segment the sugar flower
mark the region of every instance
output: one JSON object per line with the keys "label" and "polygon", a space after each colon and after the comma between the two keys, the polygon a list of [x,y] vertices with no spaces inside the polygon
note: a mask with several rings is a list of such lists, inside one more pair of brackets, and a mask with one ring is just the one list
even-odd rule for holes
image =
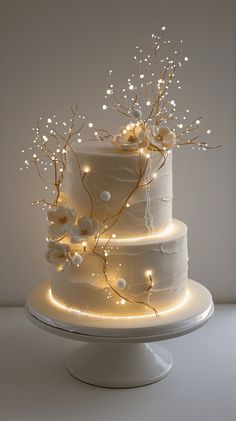
{"label": "sugar flower", "polygon": [[78,223],[74,225],[69,228],[69,233],[71,237],[71,242],[74,243],[80,243],[87,240],[89,236],[90,237],[94,236],[98,233],[99,227],[99,225],[97,221],[88,217],[83,216],[79,218]]}
{"label": "sugar flower", "polygon": [[176,143],[176,136],[174,132],[172,131],[167,127],[162,127],[158,128],[158,126],[154,125],[150,127],[150,139],[149,146],[155,148],[153,149],[157,148],[163,150],[168,150],[174,147]]}
{"label": "sugar flower", "polygon": [[124,150],[136,150],[140,148],[144,148],[148,146],[149,142],[149,131],[143,123],[141,124],[137,124],[131,123],[126,126],[121,128],[121,133],[115,136],[114,137],[112,141],[113,145],[118,148]]}
{"label": "sugar flower", "polygon": [[59,270],[63,270],[67,262],[69,247],[67,244],[61,243],[56,243],[52,241],[48,243],[48,249],[46,253],[45,254],[46,260],[50,263],[55,265],[58,271]]}
{"label": "sugar flower", "polygon": [[51,223],[49,226],[48,231],[50,238],[53,240],[57,239],[65,235],[69,228],[74,224],[76,217],[75,211],[72,209],[67,208],[63,206],[60,206],[55,209],[51,210],[49,210],[47,215],[48,219]]}

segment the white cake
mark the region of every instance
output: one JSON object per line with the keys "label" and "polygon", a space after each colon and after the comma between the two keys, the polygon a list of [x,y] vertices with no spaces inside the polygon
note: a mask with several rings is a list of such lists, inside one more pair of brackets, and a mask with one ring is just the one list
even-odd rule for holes
{"label": "white cake", "polygon": [[[170,92],[170,88],[175,87],[175,93],[181,89],[179,77],[175,82],[176,74],[189,59],[183,55],[182,39],[178,44],[166,40],[165,27],[161,27],[161,34],[152,34],[150,50],[136,46],[134,58],[135,69],[123,86],[117,86],[113,77],[113,71],[109,70],[105,95],[101,109],[108,113],[115,112],[115,119],[109,114],[107,124],[92,122],[82,115],[79,106],[72,107],[70,118],[60,123],[54,115],[36,123],[33,154],[30,160],[25,161],[27,169],[30,163],[34,164],[42,182],[50,172],[51,176],[45,187],[47,193],[53,193],[53,199],[45,195],[37,204],[42,204],[44,209],[49,208],[47,216],[49,222],[47,260],[52,264],[50,298],[55,305],[94,317],[116,317],[157,316],[174,310],[185,303],[187,298],[188,269],[187,228],[185,224],[172,218],[172,155],[175,148],[189,147],[193,150],[215,149],[202,136],[211,134],[211,130],[200,128],[201,118],[191,118],[188,107],[181,117],[177,111],[177,102]],[[116,121],[123,125],[112,132],[109,125]]]}
{"label": "white cake", "polygon": [[[98,222],[100,235],[93,253],[89,242],[74,244],[66,237],[62,240],[73,250],[79,253],[83,260],[79,265],[66,264],[60,272],[53,270],[51,277],[51,293],[54,300],[67,307],[76,309],[84,313],[111,316],[132,316],[169,311],[184,302],[186,295],[188,260],[187,245],[187,228],[185,224],[172,218],[172,152],[165,153],[166,163],[161,167],[164,155],[156,150],[147,153],[142,150],[125,151],[114,148],[111,142],[97,141],[85,141],[68,151],[67,156],[68,172],[67,170],[66,202],[61,204],[75,211],[77,218],[86,216]],[[140,178],[140,169],[144,169],[146,164],[145,175]],[[140,179],[138,189],[137,186],[137,179]],[[93,203],[91,208],[91,197]]]}
{"label": "white cake", "polygon": [[[181,115],[178,110],[178,93],[181,88],[179,77],[175,81],[176,75],[189,60],[184,54],[182,43],[166,39],[166,29],[163,25],[160,35],[152,33],[150,47],[146,48],[136,45],[133,71],[122,86],[116,83],[111,68],[106,79],[106,88],[101,112],[108,113],[107,120],[99,123],[82,114],[82,106],[71,107],[70,116],[61,121],[53,113],[45,118],[40,117],[33,129],[34,139],[29,149],[30,157],[24,161],[27,171],[32,164],[44,185],[42,194],[31,204],[42,205],[43,210],[47,209],[48,227],[46,259],[51,265],[51,271],[49,296],[52,304],[76,313],[96,317],[153,317],[173,311],[183,305],[188,297],[188,267],[187,228],[185,224],[172,218],[172,150],[189,147],[193,150],[204,151],[217,148],[208,145],[208,140],[204,137],[211,134],[211,129],[204,130],[201,126],[201,117],[193,118],[188,107]],[[110,127],[117,121],[115,132]]]}

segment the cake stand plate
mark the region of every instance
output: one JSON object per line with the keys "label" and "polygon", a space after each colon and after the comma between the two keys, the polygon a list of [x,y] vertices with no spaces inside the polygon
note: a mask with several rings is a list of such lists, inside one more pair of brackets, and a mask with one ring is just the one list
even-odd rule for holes
{"label": "cake stand plate", "polygon": [[182,304],[168,312],[162,313],[158,316],[152,315],[124,318],[91,316],[73,311],[73,309],[64,308],[58,303],[52,300],[49,281],[43,282],[34,288],[28,295],[25,308],[29,319],[37,326],[51,333],[86,343],[74,353],[68,357],[67,368],[71,375],[84,382],[98,386],[117,388],[125,388],[143,386],[160,380],[169,373],[173,365],[172,355],[162,347],[153,347],[152,343],[186,334],[197,329],[206,323],[213,313],[214,307],[211,295],[205,287],[195,281],[189,280],[186,299]]}

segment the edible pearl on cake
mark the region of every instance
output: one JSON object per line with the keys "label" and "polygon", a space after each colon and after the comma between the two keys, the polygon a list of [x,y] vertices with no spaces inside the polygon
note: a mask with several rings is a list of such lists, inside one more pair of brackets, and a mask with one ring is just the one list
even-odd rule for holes
{"label": "edible pearl on cake", "polygon": [[83,258],[80,254],[76,253],[75,253],[71,260],[72,260],[72,263],[77,266],[78,266],[83,262]]}
{"label": "edible pearl on cake", "polygon": [[122,278],[121,278],[117,280],[116,283],[117,287],[122,290],[123,289],[126,287],[126,280]]}
{"label": "edible pearl on cake", "polygon": [[102,191],[100,195],[101,200],[106,201],[104,202],[108,202],[111,198],[111,193],[108,191]]}
{"label": "edible pearl on cake", "polygon": [[135,107],[132,111],[132,113],[133,117],[140,120],[142,117],[142,111],[136,108]]}

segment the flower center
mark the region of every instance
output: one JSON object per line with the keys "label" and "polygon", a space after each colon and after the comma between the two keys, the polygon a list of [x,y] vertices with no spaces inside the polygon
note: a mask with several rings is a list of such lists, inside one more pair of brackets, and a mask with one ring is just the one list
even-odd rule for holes
{"label": "flower center", "polygon": [[87,235],[88,234],[88,230],[84,229],[81,229],[80,231],[82,235]]}
{"label": "flower center", "polygon": [[67,220],[66,216],[59,218],[59,223],[64,224],[68,221]]}
{"label": "flower center", "polygon": [[129,143],[130,141],[131,143],[136,141],[136,137],[135,136],[131,134],[128,139]]}

